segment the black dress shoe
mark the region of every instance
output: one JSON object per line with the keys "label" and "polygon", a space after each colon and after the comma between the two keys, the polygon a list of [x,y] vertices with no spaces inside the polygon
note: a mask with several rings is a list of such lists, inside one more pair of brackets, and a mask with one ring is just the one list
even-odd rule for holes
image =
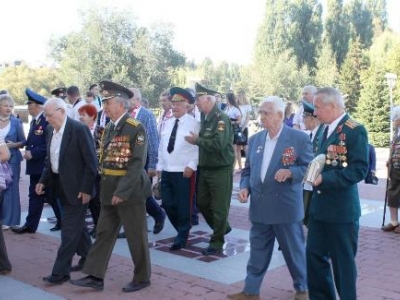
{"label": "black dress shoe", "polygon": [[153,228],[153,234],[157,234],[161,232],[163,230],[166,217],[165,213],[162,218],[159,220],[155,222],[155,224]]}
{"label": "black dress shoe", "polygon": [[133,282],[133,281],[129,283],[129,284],[122,288],[122,292],[128,293],[130,292],[134,292],[140,290],[149,286],[150,285],[150,281],[144,282]]}
{"label": "black dress shoe", "polygon": [[50,228],[50,232],[51,230],[52,232],[61,230],[61,226],[59,225],[55,225],[54,227]]}
{"label": "black dress shoe", "polygon": [[4,269],[0,270],[0,272],[1,275],[6,275],[10,273],[11,271],[11,269]]}
{"label": "black dress shoe", "polygon": [[76,286],[85,287],[89,287],[100,291],[104,289],[104,280],[103,280],[90,275],[76,280],[70,280],[69,282],[74,285]]}
{"label": "black dress shoe", "polygon": [[206,256],[220,254],[222,251],[222,249],[217,249],[210,246],[206,249],[207,250],[202,251],[202,255]]}
{"label": "black dress shoe", "polygon": [[61,284],[71,279],[69,275],[64,275],[52,274],[46,277],[43,277],[43,281],[48,283],[55,284]]}
{"label": "black dress shoe", "polygon": [[12,230],[13,232],[19,234],[30,233],[32,234],[36,232],[32,230],[28,227],[24,225],[23,226],[17,227],[15,227],[11,228],[11,232]]}
{"label": "black dress shoe", "polygon": [[176,251],[181,249],[185,247],[185,245],[181,243],[175,243],[168,249],[171,251]]}

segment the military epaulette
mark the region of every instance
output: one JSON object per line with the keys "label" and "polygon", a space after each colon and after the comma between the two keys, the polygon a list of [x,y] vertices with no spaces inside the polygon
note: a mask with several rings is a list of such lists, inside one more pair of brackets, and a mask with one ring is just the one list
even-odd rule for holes
{"label": "military epaulette", "polygon": [[353,129],[358,126],[360,126],[360,123],[357,122],[351,119],[348,119],[345,123],[346,126],[352,129]]}
{"label": "military epaulette", "polygon": [[127,118],[126,120],[126,124],[127,123],[135,127],[136,127],[141,123],[135,119],[131,118]]}

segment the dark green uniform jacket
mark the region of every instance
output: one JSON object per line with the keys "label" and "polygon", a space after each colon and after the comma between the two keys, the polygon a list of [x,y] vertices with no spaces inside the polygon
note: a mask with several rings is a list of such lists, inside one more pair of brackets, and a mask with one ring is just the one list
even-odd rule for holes
{"label": "dark green uniform jacket", "polygon": [[232,167],[234,162],[233,133],[231,123],[228,116],[219,109],[216,104],[207,116],[202,115],[202,121],[199,136],[196,143],[199,147],[199,168],[209,168]]}

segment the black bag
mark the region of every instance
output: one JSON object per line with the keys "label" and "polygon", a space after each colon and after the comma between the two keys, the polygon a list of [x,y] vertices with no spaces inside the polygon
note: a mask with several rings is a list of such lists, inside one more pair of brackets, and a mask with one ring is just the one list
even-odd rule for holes
{"label": "black bag", "polygon": [[379,180],[377,176],[375,176],[370,170],[367,175],[364,181],[367,184],[378,185]]}
{"label": "black bag", "polygon": [[241,144],[245,144],[247,142],[247,138],[246,137],[243,133],[239,125],[235,124],[233,125],[234,137],[234,144],[239,145]]}

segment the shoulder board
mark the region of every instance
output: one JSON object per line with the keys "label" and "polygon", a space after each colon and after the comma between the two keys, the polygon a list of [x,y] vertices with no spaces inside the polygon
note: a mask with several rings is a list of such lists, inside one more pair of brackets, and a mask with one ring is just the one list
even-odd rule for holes
{"label": "shoulder board", "polygon": [[353,129],[358,126],[360,126],[360,123],[357,122],[351,119],[348,119],[345,123],[346,126],[352,129]]}
{"label": "shoulder board", "polygon": [[135,127],[136,127],[141,123],[135,119],[131,118],[127,118],[126,120],[126,124],[127,123]]}

